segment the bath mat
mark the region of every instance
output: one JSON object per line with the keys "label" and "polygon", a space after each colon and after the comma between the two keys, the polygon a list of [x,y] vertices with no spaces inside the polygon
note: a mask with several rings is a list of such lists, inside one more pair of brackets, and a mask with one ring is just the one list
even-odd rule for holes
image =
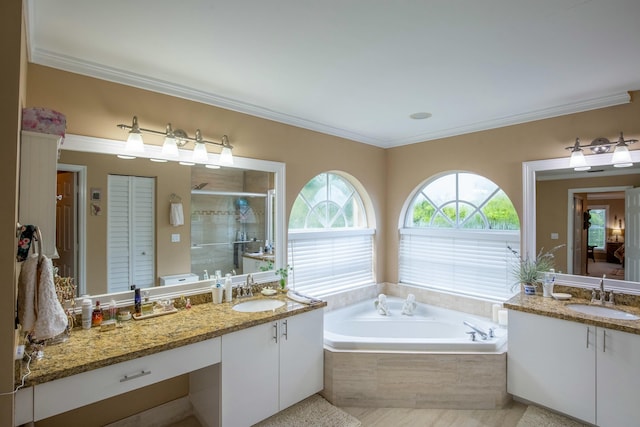
{"label": "bath mat", "polygon": [[529,405],[527,409],[517,425],[517,427],[584,427],[587,425],[563,416],[538,407],[537,406]]}
{"label": "bath mat", "polygon": [[322,397],[316,394],[290,407],[255,425],[254,427],[302,427],[306,426],[313,427],[356,427],[361,426],[361,422],[355,418],[338,408],[332,405]]}

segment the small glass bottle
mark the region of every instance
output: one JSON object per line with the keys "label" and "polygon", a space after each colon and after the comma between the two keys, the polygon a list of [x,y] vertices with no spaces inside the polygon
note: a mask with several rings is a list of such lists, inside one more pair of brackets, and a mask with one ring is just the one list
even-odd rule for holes
{"label": "small glass bottle", "polygon": [[100,326],[102,322],[103,316],[99,301],[96,301],[96,305],[92,313],[92,320],[91,322],[92,326]]}

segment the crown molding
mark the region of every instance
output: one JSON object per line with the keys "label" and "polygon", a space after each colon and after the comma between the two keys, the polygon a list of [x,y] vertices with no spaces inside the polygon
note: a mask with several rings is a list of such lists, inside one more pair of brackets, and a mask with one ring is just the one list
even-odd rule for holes
{"label": "crown molding", "polygon": [[[69,56],[38,48],[33,46],[33,35],[28,36],[30,62],[70,72],[198,102],[285,124],[310,130],[383,148],[390,148],[497,128],[565,115],[623,104],[631,102],[629,92],[615,93],[599,97],[503,117],[437,131],[417,134],[411,137],[385,140],[265,108],[252,104],[163,80],[157,79]],[[33,17],[32,13],[27,13]]]}

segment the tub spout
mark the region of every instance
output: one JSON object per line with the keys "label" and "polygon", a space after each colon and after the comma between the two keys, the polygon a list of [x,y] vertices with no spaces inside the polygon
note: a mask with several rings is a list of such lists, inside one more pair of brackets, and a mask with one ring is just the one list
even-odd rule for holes
{"label": "tub spout", "polygon": [[489,334],[476,326],[465,320],[463,323],[481,336],[483,340],[486,340],[489,336]]}

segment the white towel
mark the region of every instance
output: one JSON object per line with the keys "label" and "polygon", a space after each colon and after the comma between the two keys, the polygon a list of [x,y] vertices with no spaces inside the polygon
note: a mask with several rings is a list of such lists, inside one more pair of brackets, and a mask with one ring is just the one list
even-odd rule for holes
{"label": "white towel", "polygon": [[19,307],[18,317],[24,331],[30,331],[35,340],[41,341],[55,337],[65,331],[68,321],[67,316],[57,298],[54,281],[52,261],[48,257],[35,255],[31,255],[23,264],[19,277],[18,303]]}
{"label": "white towel", "polygon": [[31,331],[35,325],[36,317],[36,309],[35,304],[37,280],[38,255],[31,255],[24,261],[19,275],[18,286],[18,319],[24,331]]}
{"label": "white towel", "polygon": [[182,203],[171,203],[170,212],[170,224],[176,227],[179,226],[184,225],[184,218],[183,207]]}
{"label": "white towel", "polygon": [[67,327],[68,321],[67,315],[58,300],[55,289],[53,264],[50,258],[42,256],[40,260],[37,300],[37,316],[34,328],[34,335],[36,340],[40,341],[52,338],[64,332]]}

